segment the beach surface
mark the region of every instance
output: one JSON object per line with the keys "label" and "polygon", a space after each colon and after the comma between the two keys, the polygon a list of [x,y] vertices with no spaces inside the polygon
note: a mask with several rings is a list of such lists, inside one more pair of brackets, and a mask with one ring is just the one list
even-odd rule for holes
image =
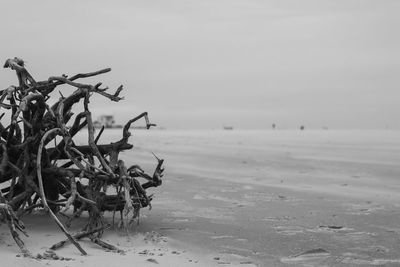
{"label": "beach surface", "polygon": [[[156,163],[151,151],[165,160],[166,171],[162,187],[151,189],[154,194],[152,209],[141,211],[140,223],[132,228],[128,236],[124,231],[109,229],[102,239],[119,247],[124,253],[107,252],[88,241],[80,242],[90,255],[81,257],[71,244],[55,252],[69,260],[35,260],[21,257],[4,223],[0,228],[0,239],[2,266],[113,266],[210,266],[400,266],[400,254],[398,247],[400,236],[400,132],[388,130],[375,131],[371,130],[338,131],[334,130],[297,130],[233,131],[211,130],[207,131],[133,130],[130,142],[135,145],[132,151],[125,152],[121,155],[127,163],[138,164],[151,174]],[[42,253],[53,244],[65,238],[47,215],[40,212],[22,217],[30,237],[22,237],[28,248],[35,253]],[[122,129],[105,130],[99,144],[119,140]],[[72,226],[71,232],[77,232],[85,222],[83,218],[76,221]],[[86,138],[83,134],[78,138],[83,144]],[[111,220],[111,214],[105,214],[106,220]]]}

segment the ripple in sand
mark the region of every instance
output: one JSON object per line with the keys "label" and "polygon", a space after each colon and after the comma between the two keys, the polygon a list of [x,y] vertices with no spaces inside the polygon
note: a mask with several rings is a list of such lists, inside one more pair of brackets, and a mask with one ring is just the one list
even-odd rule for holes
{"label": "ripple in sand", "polygon": [[309,229],[307,230],[308,232],[319,233],[327,233],[331,234],[336,233],[345,233],[355,230],[352,228],[350,228],[342,226],[328,225],[322,225],[318,227],[313,229]]}
{"label": "ripple in sand", "polygon": [[174,222],[178,223],[193,222],[194,220],[195,219],[187,218],[184,218],[180,219],[175,219]]}
{"label": "ripple in sand", "polygon": [[362,247],[355,247],[350,249],[356,251],[366,253],[372,254],[371,253],[377,254],[377,253],[381,254],[385,254],[391,251],[387,248],[383,246],[377,245],[370,245],[372,246]]}
{"label": "ripple in sand", "polygon": [[385,210],[385,207],[381,206],[372,206],[371,203],[366,203],[364,204],[353,204],[347,205],[348,214],[355,215],[368,215],[376,212],[381,210]]}
{"label": "ripple in sand", "polygon": [[377,226],[380,228],[385,230],[386,232],[391,233],[400,234],[400,228],[396,228],[384,226]]}
{"label": "ripple in sand", "polygon": [[[310,266],[318,266],[331,255],[327,250],[320,248],[315,248],[317,249],[312,249],[292,256],[281,258],[281,262],[289,264],[303,265]],[[318,265],[314,265],[314,264],[318,264]],[[313,263],[313,265],[310,264]]]}
{"label": "ripple in sand", "polygon": [[221,189],[220,192],[225,193],[236,193],[240,191],[237,189]]}
{"label": "ripple in sand", "polygon": [[174,206],[181,205],[185,204],[185,200],[180,200],[169,198],[160,197],[153,199],[151,204],[159,206],[157,205]]}
{"label": "ripple in sand", "polygon": [[275,229],[276,232],[283,235],[290,236],[298,234],[304,233],[304,229],[303,227],[295,226],[274,226],[273,229]]}
{"label": "ripple in sand", "polygon": [[235,246],[229,245],[223,245],[219,248],[221,248],[224,250],[220,251],[226,255],[235,255],[238,257],[244,257],[244,255],[248,256],[249,255],[254,255],[259,253],[253,250],[252,249]]}
{"label": "ripple in sand", "polygon": [[214,200],[222,202],[227,203],[235,207],[255,206],[255,204],[254,202],[244,201],[236,199],[225,197],[215,195],[211,194],[197,194],[193,196],[193,199],[198,200]]}
{"label": "ripple in sand", "polygon": [[226,235],[224,236],[212,236],[211,239],[226,239],[229,238],[227,239],[234,238],[233,236]]}
{"label": "ripple in sand", "polygon": [[229,253],[223,253],[213,258],[217,263],[219,265],[239,266],[241,266],[256,267],[257,265],[247,257],[235,253],[231,253],[227,252]]}
{"label": "ripple in sand", "polygon": [[274,217],[267,217],[262,219],[262,221],[288,221],[296,219],[296,217],[286,216],[278,216]]}
{"label": "ripple in sand", "polygon": [[245,185],[244,187],[243,185],[243,189],[247,190],[251,190],[255,188],[254,187],[249,185]]}
{"label": "ripple in sand", "polygon": [[355,241],[363,241],[371,238],[372,237],[376,236],[378,234],[374,233],[361,231],[359,232],[353,232],[345,234],[343,237],[348,240]]}
{"label": "ripple in sand", "polygon": [[337,241],[343,243],[350,244],[348,243],[364,244],[368,244],[372,241],[373,243],[374,237],[378,234],[369,232],[360,231],[358,232],[351,232],[335,235],[332,237]]}
{"label": "ripple in sand", "polygon": [[341,257],[340,262],[346,264],[350,265],[371,266],[384,266],[388,265],[393,266],[399,266],[400,262],[400,259],[390,259],[386,258],[372,259],[371,258],[367,256],[354,253],[344,253],[342,259]]}
{"label": "ripple in sand", "polygon": [[276,199],[273,194],[265,192],[250,192],[252,193],[248,193],[244,194],[243,198],[247,200],[256,201],[266,201],[268,202],[276,200]]}
{"label": "ripple in sand", "polygon": [[193,197],[193,199],[198,200],[202,200],[207,199],[201,195],[197,194],[196,193]]}
{"label": "ripple in sand", "polygon": [[229,212],[220,209],[214,208],[200,208],[192,209],[188,208],[185,210],[180,210],[170,211],[169,214],[173,217],[177,217],[180,219],[190,218],[191,219],[194,217],[198,217],[208,219],[215,222],[219,222],[219,220],[228,221],[232,221],[234,217],[230,215]]}

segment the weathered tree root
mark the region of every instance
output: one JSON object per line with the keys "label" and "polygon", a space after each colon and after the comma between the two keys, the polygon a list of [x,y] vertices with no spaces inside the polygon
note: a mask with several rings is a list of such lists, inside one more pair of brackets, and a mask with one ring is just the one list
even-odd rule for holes
{"label": "weathered tree root", "polygon": [[[83,231],[73,235],[73,238],[76,240],[80,240],[80,239],[94,235],[96,233],[101,232],[110,227],[111,225],[108,224],[108,225],[95,228],[91,230],[87,231]],[[70,241],[69,239],[66,239],[55,244],[50,247],[51,250],[56,250],[62,247]]]}
{"label": "weathered tree root", "polygon": [[115,246],[108,243],[96,237],[92,237],[91,240],[94,243],[98,245],[104,249],[108,251],[111,251],[119,253],[123,253],[126,252],[116,247]]}
{"label": "weathered tree root", "polygon": [[0,209],[1,211],[3,216],[7,222],[8,225],[12,236],[18,246],[23,254],[27,256],[31,255],[30,251],[26,248],[24,243],[20,238],[18,232],[15,230],[19,230],[27,236],[28,236],[23,229],[24,228],[22,223],[16,216],[14,212],[11,207],[7,204],[3,203],[0,203]]}
{"label": "weathered tree root", "polygon": [[[76,80],[110,72],[109,68],[94,72],[78,74],[69,78],[65,75],[51,77],[45,81],[36,81],[26,69],[23,59],[16,58],[7,60],[3,67],[16,71],[19,85],[0,90],[0,105],[5,111],[0,117],[0,209],[0,213],[9,226],[11,234],[23,253],[30,254],[18,234],[17,230],[24,232],[23,225],[16,215],[26,213],[38,208],[45,208],[67,237],[84,256],[86,253],[76,240],[83,237],[79,235],[71,236],[56,215],[62,207],[64,211],[73,206],[75,212],[67,224],[87,210],[89,217],[83,236],[87,236],[95,243],[109,250],[119,251],[117,248],[99,239],[105,228],[102,217],[103,211],[120,212],[123,224],[126,228],[139,216],[141,208],[151,206],[152,196],[147,196],[146,189],[161,185],[163,173],[163,160],[157,158],[158,163],[152,176],[147,174],[136,164],[129,167],[118,157],[121,151],[134,148],[128,141],[130,136],[129,127],[144,117],[147,129],[156,125],[149,122],[147,111],[127,122],[122,131],[122,138],[118,141],[107,144],[97,144],[104,129],[95,137],[92,116],[89,107],[91,94],[98,94],[116,102],[124,99],[119,96],[122,90],[122,85],[112,94],[107,92],[108,88],[101,88],[101,83],[94,85],[79,83]],[[48,104],[52,92],[61,84],[76,89],[67,96],[63,96],[53,105]],[[88,146],[76,146],[73,137],[87,126],[88,136]],[[75,116],[70,110],[83,102],[83,110]],[[8,125],[4,126],[1,121],[6,113],[10,119]],[[109,195],[109,187],[115,188],[116,193]],[[140,183],[138,179],[144,179],[145,183]],[[8,186],[1,185],[8,181]],[[73,124],[68,123],[73,118]],[[61,136],[61,141],[55,138]],[[45,148],[51,143],[51,147]]]}

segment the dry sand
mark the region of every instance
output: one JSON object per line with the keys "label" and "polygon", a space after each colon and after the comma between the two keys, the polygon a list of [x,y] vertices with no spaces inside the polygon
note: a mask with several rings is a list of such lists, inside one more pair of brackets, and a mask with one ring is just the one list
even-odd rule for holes
{"label": "dry sand", "polygon": [[[139,223],[128,236],[118,230],[108,230],[103,239],[126,251],[123,255],[105,251],[86,241],[80,242],[90,255],[82,256],[70,245],[57,251],[57,255],[74,259],[70,261],[52,260],[34,260],[15,256],[18,251],[4,224],[0,228],[1,266],[111,266],[115,264],[121,266],[323,266],[400,266],[400,254],[398,247],[400,236],[399,216],[400,212],[400,133],[395,131],[213,131],[135,131],[132,140],[136,150],[123,155],[127,161],[142,164],[149,172],[155,163],[150,150],[165,159],[167,168],[163,186],[152,190],[155,195],[152,211],[143,210]],[[39,213],[23,218],[31,237],[24,239],[28,247],[35,253],[41,253],[54,243],[64,238],[47,216]],[[103,137],[103,142],[118,135],[119,131],[112,130]],[[84,218],[72,225],[72,232],[79,230],[84,222]]]}

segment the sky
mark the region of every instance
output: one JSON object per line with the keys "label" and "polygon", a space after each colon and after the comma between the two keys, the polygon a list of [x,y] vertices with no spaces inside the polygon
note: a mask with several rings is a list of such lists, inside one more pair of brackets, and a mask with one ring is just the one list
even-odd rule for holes
{"label": "sky", "polygon": [[[122,124],[143,111],[148,111],[152,122],[167,128],[192,129],[217,129],[227,125],[245,129],[266,129],[275,123],[278,128],[297,128],[303,125],[307,128],[351,129],[355,128],[400,129],[400,1],[394,0],[220,0],[125,0],[107,1],[103,0],[67,1],[44,0],[28,1],[16,0],[10,1],[0,0],[0,61],[17,56],[25,60],[29,71],[38,81],[62,74],[70,75],[111,67],[112,72],[87,81],[93,83],[102,82],[113,90],[123,83],[125,100],[118,103],[110,102],[100,97],[94,97],[91,104],[94,117],[106,114],[114,115],[117,122]],[[1,89],[17,83],[15,75],[8,69],[0,69]]]}

